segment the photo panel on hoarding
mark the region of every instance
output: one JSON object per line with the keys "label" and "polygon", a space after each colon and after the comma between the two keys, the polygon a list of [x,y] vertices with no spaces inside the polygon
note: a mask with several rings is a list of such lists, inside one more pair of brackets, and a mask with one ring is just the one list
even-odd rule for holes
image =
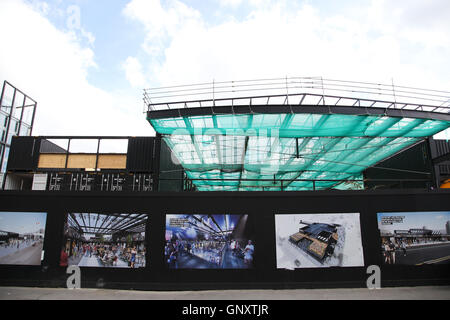
{"label": "photo panel on hoarding", "polygon": [[329,213],[325,214],[275,214],[276,241],[276,257],[278,269],[314,268],[337,267],[349,267],[364,266],[364,262],[359,213]]}
{"label": "photo panel on hoarding", "polygon": [[147,214],[135,213],[67,213],[64,229],[64,237],[61,249],[60,262],[60,266],[76,265],[80,267],[134,268],[143,268],[146,264],[146,246],[145,242],[146,234]]}
{"label": "photo panel on hoarding", "polygon": [[450,264],[450,211],[440,212],[385,212],[377,214],[378,226],[381,239],[381,251],[384,264],[401,265]]}
{"label": "photo panel on hoarding", "polygon": [[0,264],[9,265],[40,265],[44,257],[44,250],[43,252],[47,213],[41,212],[0,212]]}
{"label": "photo panel on hoarding", "polygon": [[250,269],[254,267],[255,238],[253,229],[249,226],[249,216],[246,214],[206,214],[202,215],[198,214],[191,215],[177,214],[166,214],[165,253],[165,261],[168,268],[173,269]]}

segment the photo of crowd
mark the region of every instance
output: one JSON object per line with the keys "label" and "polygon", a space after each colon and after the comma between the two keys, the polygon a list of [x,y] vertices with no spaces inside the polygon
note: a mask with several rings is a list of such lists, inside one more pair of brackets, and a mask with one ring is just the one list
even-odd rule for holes
{"label": "photo of crowd", "polygon": [[19,265],[40,265],[43,258],[43,249],[47,214],[38,212],[0,212],[0,264]]}
{"label": "photo of crowd", "polygon": [[378,225],[381,238],[381,251],[384,264],[411,265],[438,264],[450,264],[450,212],[397,212],[393,213],[377,213]]}
{"label": "photo of crowd", "polygon": [[249,218],[248,215],[166,215],[166,231],[165,260],[168,267],[172,269],[246,269],[253,268],[255,247],[253,232],[248,223]]}
{"label": "photo of crowd", "polygon": [[147,214],[125,213],[104,214],[96,213],[68,213],[64,233],[64,241],[61,249],[60,262],[60,266],[76,265],[82,267],[103,267],[126,268],[140,268],[145,267],[146,263],[145,231],[147,220]]}

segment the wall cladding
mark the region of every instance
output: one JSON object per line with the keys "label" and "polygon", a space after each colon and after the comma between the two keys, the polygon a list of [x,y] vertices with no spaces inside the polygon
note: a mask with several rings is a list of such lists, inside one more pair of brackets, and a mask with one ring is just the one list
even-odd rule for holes
{"label": "wall cladding", "polygon": [[[399,265],[384,265],[381,250],[381,242],[377,222],[377,212],[438,211],[450,211],[450,192],[446,190],[423,192],[404,190],[396,192],[379,190],[375,191],[294,192],[200,193],[171,193],[167,192],[149,193],[101,193],[97,192],[83,193],[34,191],[30,192],[3,191],[0,195],[0,211],[35,211],[48,212],[44,246],[45,256],[41,266],[16,266],[0,265],[0,285],[9,285],[65,287],[67,277],[65,268],[59,266],[59,258],[63,236],[64,221],[66,212],[96,212],[100,213],[135,212],[149,214],[146,229],[147,264],[143,269],[82,268],[82,287],[94,287],[128,289],[165,290],[263,288],[300,288],[365,287],[368,276],[366,270],[369,265],[380,265],[382,286],[440,285],[450,283],[448,264],[415,266]],[[255,268],[240,270],[223,270],[219,269],[197,270],[169,269],[164,260],[166,214],[249,214],[255,231]],[[365,267],[306,268],[291,270],[277,269],[275,215],[325,213],[360,213],[361,237]]]}

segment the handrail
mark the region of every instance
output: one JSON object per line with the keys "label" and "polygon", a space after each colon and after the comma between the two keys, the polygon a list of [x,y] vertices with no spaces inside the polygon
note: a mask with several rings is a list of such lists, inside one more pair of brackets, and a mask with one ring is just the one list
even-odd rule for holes
{"label": "handrail", "polygon": [[[219,102],[227,101],[232,105],[245,99],[250,99],[250,106],[254,99],[267,98],[266,105],[281,105],[273,102],[274,98],[287,97],[282,104],[290,105],[288,97],[303,97],[299,104],[310,105],[325,105],[325,99],[338,99],[338,102],[330,103],[339,106],[347,106],[376,107],[400,109],[411,108],[415,110],[428,108],[430,112],[450,113],[450,91],[427,89],[389,84],[362,82],[344,80],[326,79],[319,77],[286,77],[284,78],[276,78],[232,81],[217,81],[192,84],[169,86],[144,89],[144,102],[147,107],[147,111],[152,111],[164,109],[183,108],[210,106],[214,107]],[[303,101],[308,97],[322,98],[317,102]],[[380,106],[380,104],[388,104],[388,106]],[[369,105],[361,105],[362,102]],[[262,90],[266,94],[261,94]]]}

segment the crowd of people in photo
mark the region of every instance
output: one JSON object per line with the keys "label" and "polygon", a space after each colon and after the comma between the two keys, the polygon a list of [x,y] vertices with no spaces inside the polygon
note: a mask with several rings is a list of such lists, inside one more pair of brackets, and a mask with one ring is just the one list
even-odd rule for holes
{"label": "crowd of people in photo", "polygon": [[384,256],[384,263],[387,264],[395,264],[396,258],[396,251],[401,251],[401,252],[405,257],[407,254],[407,242],[405,241],[400,240],[396,241],[385,240],[382,245],[382,248]]}
{"label": "crowd of people in photo", "polygon": [[237,240],[224,241],[198,240],[181,240],[173,239],[166,242],[165,251],[165,260],[169,268],[179,268],[178,262],[179,258],[188,255],[194,255],[208,262],[212,265],[221,268],[226,250],[230,250],[232,255],[244,260],[245,264],[249,267],[251,266],[253,259],[254,247],[250,239],[247,244],[243,249]]}
{"label": "crowd of people in photo", "polygon": [[145,249],[144,245],[133,245],[125,243],[80,243],[78,244],[72,243],[72,249],[64,247],[61,254],[61,266],[67,265],[70,257],[73,260],[81,259],[83,257],[96,257],[100,265],[106,267],[114,267],[126,265],[131,268],[145,267]]}
{"label": "crowd of people in photo", "polygon": [[43,239],[40,237],[30,237],[32,236],[25,238],[10,238],[0,243],[0,250],[7,254],[27,248],[31,246],[36,246],[42,244],[43,244]]}

